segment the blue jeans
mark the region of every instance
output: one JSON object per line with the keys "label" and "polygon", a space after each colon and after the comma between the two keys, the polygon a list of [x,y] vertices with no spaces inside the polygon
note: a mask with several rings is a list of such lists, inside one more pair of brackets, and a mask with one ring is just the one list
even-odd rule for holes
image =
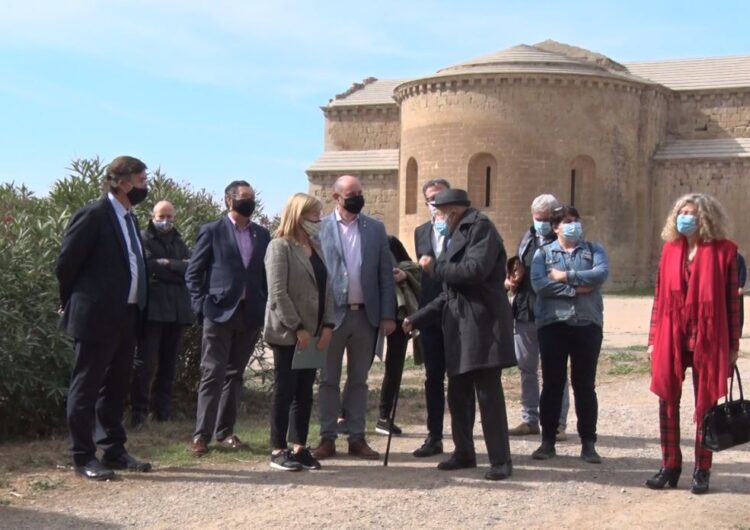
{"label": "blue jeans", "polygon": [[[538,373],[540,361],[539,344],[536,326],[534,322],[516,321],[514,334],[515,346],[515,353],[521,375],[521,387],[522,421],[525,423],[539,425],[539,415],[540,387]],[[569,408],[570,404],[567,379],[566,378],[562,399],[559,425],[566,427]]]}

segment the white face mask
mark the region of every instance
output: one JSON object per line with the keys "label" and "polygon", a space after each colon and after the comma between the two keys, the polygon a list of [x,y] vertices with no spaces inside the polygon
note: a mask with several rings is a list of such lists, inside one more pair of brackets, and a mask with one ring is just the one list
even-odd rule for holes
{"label": "white face mask", "polygon": [[317,237],[320,231],[320,221],[316,222],[308,220],[303,220],[301,224],[303,228],[309,237],[313,238]]}

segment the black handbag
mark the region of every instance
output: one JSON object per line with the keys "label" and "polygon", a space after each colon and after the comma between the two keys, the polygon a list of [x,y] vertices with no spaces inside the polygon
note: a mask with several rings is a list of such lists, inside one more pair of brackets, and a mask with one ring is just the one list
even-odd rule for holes
{"label": "black handbag", "polygon": [[[750,401],[745,401],[739,371],[735,365],[728,395],[724,398],[724,403],[713,406],[704,416],[702,424],[703,439],[702,444],[704,448],[714,452],[721,451],[750,441]],[[741,399],[734,401],[732,394],[736,374]]]}

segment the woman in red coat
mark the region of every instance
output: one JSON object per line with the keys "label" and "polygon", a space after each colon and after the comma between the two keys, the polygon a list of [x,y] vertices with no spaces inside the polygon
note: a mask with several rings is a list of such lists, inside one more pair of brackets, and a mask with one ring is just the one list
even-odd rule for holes
{"label": "woman in red coat", "polygon": [[737,246],[726,238],[727,219],[722,207],[712,196],[705,194],[688,194],[677,200],[662,231],[663,247],[658,271],[650,329],[648,350],[651,360],[651,391],[658,395],[662,457],[662,468],[645,483],[651,489],[661,489],[667,484],[675,488],[681,472],[682,458],[680,449],[679,408],[682,386],[686,368],[691,366],[695,399],[695,421],[697,425],[692,493],[700,494],[708,491],[712,453],[702,447],[701,422],[705,413],[727,390],[727,379],[737,358],[739,346],[739,310],[737,262]]}

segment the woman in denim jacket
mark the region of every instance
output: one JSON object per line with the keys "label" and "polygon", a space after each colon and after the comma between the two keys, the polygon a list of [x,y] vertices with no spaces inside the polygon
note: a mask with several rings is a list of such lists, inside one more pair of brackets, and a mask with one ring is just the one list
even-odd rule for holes
{"label": "woman in denim jacket", "polygon": [[545,460],[555,456],[555,439],[567,373],[568,356],[571,364],[571,384],[574,392],[576,413],[578,418],[577,428],[582,443],[581,458],[590,463],[601,463],[601,459],[595,449],[598,406],[595,388],[596,369],[602,341],[603,305],[600,288],[608,276],[608,258],[603,246],[585,240],[579,214],[574,207],[566,206],[553,211],[551,222],[557,240],[537,250],[532,262],[531,275],[532,286],[537,295],[535,307],[543,379],[540,403],[540,421],[542,429],[542,444],[532,455],[534,459]]}

